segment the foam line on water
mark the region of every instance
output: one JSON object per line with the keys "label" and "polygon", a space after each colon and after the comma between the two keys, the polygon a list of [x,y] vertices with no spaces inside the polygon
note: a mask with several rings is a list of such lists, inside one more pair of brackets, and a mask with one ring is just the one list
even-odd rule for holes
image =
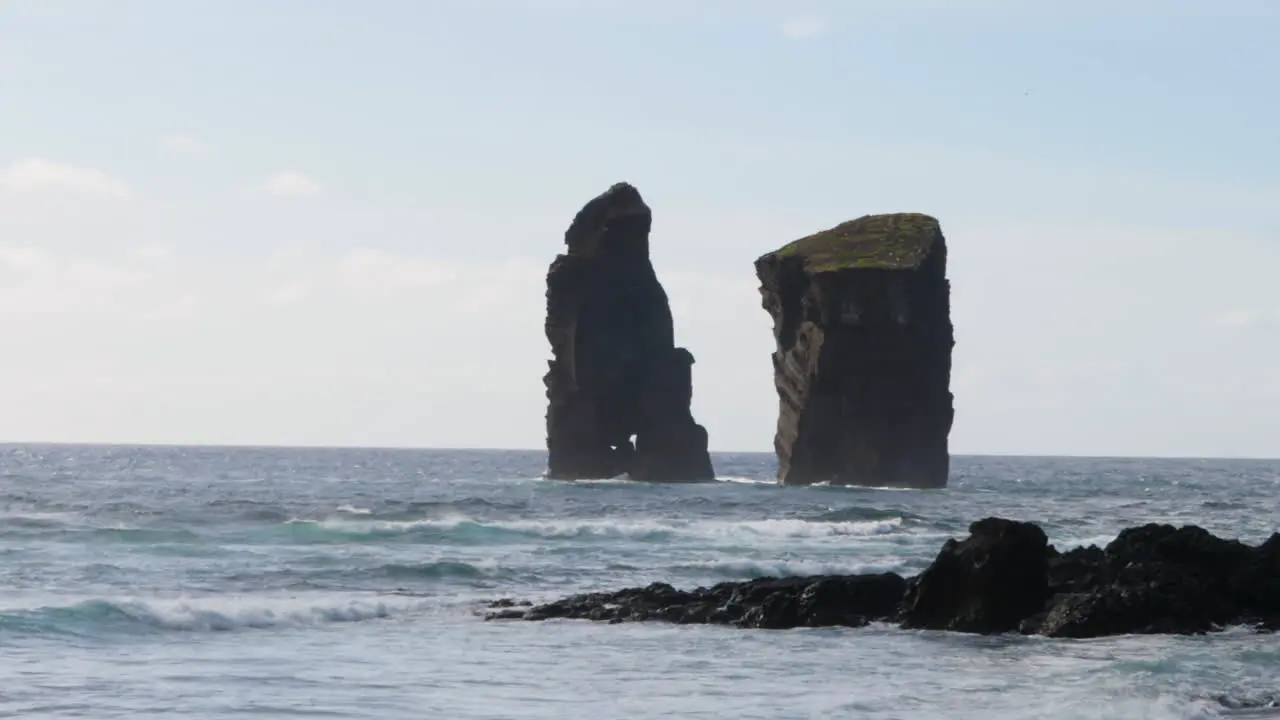
{"label": "foam line on water", "polygon": [[903,565],[889,558],[878,560],[874,562],[822,562],[799,560],[791,561],[765,560],[750,558],[737,558],[690,562],[674,566],[670,569],[678,575],[707,576],[726,579],[751,579],[763,577],[776,577],[822,575],[838,575],[891,572],[903,572]]}
{"label": "foam line on water", "polygon": [[390,538],[419,535],[425,539],[485,542],[516,538],[661,541],[677,539],[691,539],[753,543],[763,540],[802,540],[817,541],[853,537],[871,537],[904,532],[904,518],[897,516],[874,519],[827,522],[806,519],[788,518],[734,521],[713,519],[639,519],[589,518],[483,521],[459,515],[450,517],[412,520],[380,520],[334,517],[317,520],[295,518],[284,523],[301,540],[318,542]]}
{"label": "foam line on water", "polygon": [[26,609],[8,609],[0,613],[0,634],[47,634],[94,635],[113,632],[181,631],[186,632],[218,632],[301,627],[382,619],[411,612],[424,606],[426,601],[419,599],[378,596],[323,596],[265,597],[221,596],[206,598],[176,599],[133,598],[92,598],[64,604],[43,605]]}

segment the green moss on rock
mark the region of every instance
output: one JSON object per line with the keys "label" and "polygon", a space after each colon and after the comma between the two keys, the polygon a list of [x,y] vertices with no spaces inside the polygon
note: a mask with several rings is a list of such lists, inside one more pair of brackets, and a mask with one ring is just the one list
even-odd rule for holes
{"label": "green moss on rock", "polygon": [[801,256],[811,272],[832,272],[849,269],[873,269],[906,270],[918,267],[928,255],[934,242],[940,235],[940,225],[934,217],[917,213],[897,213],[864,216],[790,243],[774,253],[780,257]]}

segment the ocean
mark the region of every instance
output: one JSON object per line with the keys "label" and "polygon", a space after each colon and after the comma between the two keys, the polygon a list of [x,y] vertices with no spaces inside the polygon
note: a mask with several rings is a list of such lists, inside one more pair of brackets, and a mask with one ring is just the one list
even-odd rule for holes
{"label": "ocean", "polygon": [[1207,718],[1240,714],[1223,705],[1280,695],[1280,637],[1237,629],[1202,637],[1122,637],[1083,641],[906,631],[882,624],[859,629],[746,630],[707,625],[483,622],[483,602],[504,597],[545,600],[576,592],[666,581],[680,588],[776,574],[922,570],[949,536],[964,537],[968,523],[989,514],[1041,523],[1058,549],[1109,541],[1122,527],[1151,521],[1199,524],[1220,535],[1258,543],[1280,527],[1280,461],[955,457],[950,487],[934,491],[776,486],[772,454],[716,454],[720,482],[672,486],[544,480],[541,452],[0,445],[0,717],[45,718],[653,718]]}

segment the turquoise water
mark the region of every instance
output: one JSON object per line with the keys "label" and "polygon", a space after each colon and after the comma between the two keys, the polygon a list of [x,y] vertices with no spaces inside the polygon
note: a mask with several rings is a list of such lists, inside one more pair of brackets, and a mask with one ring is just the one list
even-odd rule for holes
{"label": "turquoise water", "polygon": [[540,479],[541,452],[490,452],[3,446],[0,450],[0,717],[65,717],[586,718],[685,717],[782,718],[1184,718],[1230,716],[1215,696],[1255,700],[1280,693],[1280,638],[1237,630],[1200,638],[1130,637],[1083,641],[968,636],[892,629],[761,631],[653,624],[485,623],[476,614],[483,600],[506,596],[539,599],[585,590],[664,581],[685,587],[765,574],[889,570],[916,572],[973,519],[991,514],[1041,522],[1058,548],[1107,540],[1126,525],[1149,521],[1200,524],[1219,534],[1259,542],[1280,527],[1280,462],[1115,459],[955,458],[951,488],[941,491],[776,487],[769,454],[716,455],[721,482],[683,486],[644,486],[625,482],[565,483]]}

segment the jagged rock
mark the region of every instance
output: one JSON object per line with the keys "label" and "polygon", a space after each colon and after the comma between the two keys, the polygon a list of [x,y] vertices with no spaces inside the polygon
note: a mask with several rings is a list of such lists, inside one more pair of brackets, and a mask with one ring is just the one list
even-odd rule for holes
{"label": "jagged rock", "polygon": [[988,518],[971,524],[969,537],[962,541],[948,540],[930,566],[912,583],[904,602],[903,623],[906,627],[951,630],[982,633],[997,633],[1013,630],[1029,615],[1041,611],[1049,595],[1047,538],[1042,529],[1031,523]]}
{"label": "jagged rock", "polygon": [[596,479],[628,474],[636,480],[689,481],[714,479],[706,430],[695,422],[690,411],[692,354],[674,345],[673,323],[666,293],[657,278],[649,257],[650,210],[633,186],[620,182],[582,208],[565,234],[567,252],[556,257],[548,272],[546,334],[554,354],[544,379],[549,405],[547,414],[548,476],[559,479]]}
{"label": "jagged rock", "polygon": [[1063,582],[1044,620],[1028,630],[1055,637],[1090,637],[1134,633],[1200,634],[1235,624],[1248,623],[1274,627],[1280,619],[1280,562],[1271,546],[1275,539],[1257,548],[1232,540],[1220,539],[1200,527],[1150,524],[1124,530],[1101,552],[1095,548],[1086,555],[1078,554],[1075,571],[1061,571]]}
{"label": "jagged rock", "polygon": [[496,603],[490,606],[498,611],[488,615],[487,620],[512,619],[543,620],[559,618],[619,622],[656,620],[685,624],[716,624],[755,628],[784,629],[799,627],[862,626],[871,621],[888,619],[895,613],[907,582],[895,573],[869,575],[766,578],[742,582],[729,582],[682,592],[663,582],[609,593],[593,593],[577,595],[526,610],[513,610],[510,603]]}
{"label": "jagged rock", "polygon": [[1276,715],[1266,711],[1280,709],[1280,694],[1256,694],[1240,696],[1221,694],[1213,697],[1223,708],[1241,716],[1270,717],[1274,718]]}
{"label": "jagged rock", "polygon": [[777,629],[832,626],[858,627],[873,621],[898,620],[903,627],[982,633],[1019,632],[1078,638],[1134,633],[1197,634],[1236,625],[1252,625],[1261,630],[1280,630],[1280,533],[1258,547],[1219,538],[1196,526],[1147,525],[1125,530],[1103,550],[1093,546],[1058,554],[1036,524],[988,517],[972,524],[967,539],[947,541],[932,564],[918,576],[907,580],[893,573],[841,576],[800,576],[731,582],[685,592],[663,583],[618,591],[577,595],[527,609],[506,598],[492,604],[488,619],[540,620],[566,618],[619,622],[648,620]]}
{"label": "jagged rock", "polygon": [[773,360],[780,410],[775,439],[780,483],[789,484],[829,483],[916,487],[945,487],[949,468],[948,438],[954,416],[950,380],[953,330],[950,318],[950,289],[946,274],[946,243],[937,220],[924,214],[868,215],[796,241],[755,261],[764,307],[773,318],[776,347]]}

